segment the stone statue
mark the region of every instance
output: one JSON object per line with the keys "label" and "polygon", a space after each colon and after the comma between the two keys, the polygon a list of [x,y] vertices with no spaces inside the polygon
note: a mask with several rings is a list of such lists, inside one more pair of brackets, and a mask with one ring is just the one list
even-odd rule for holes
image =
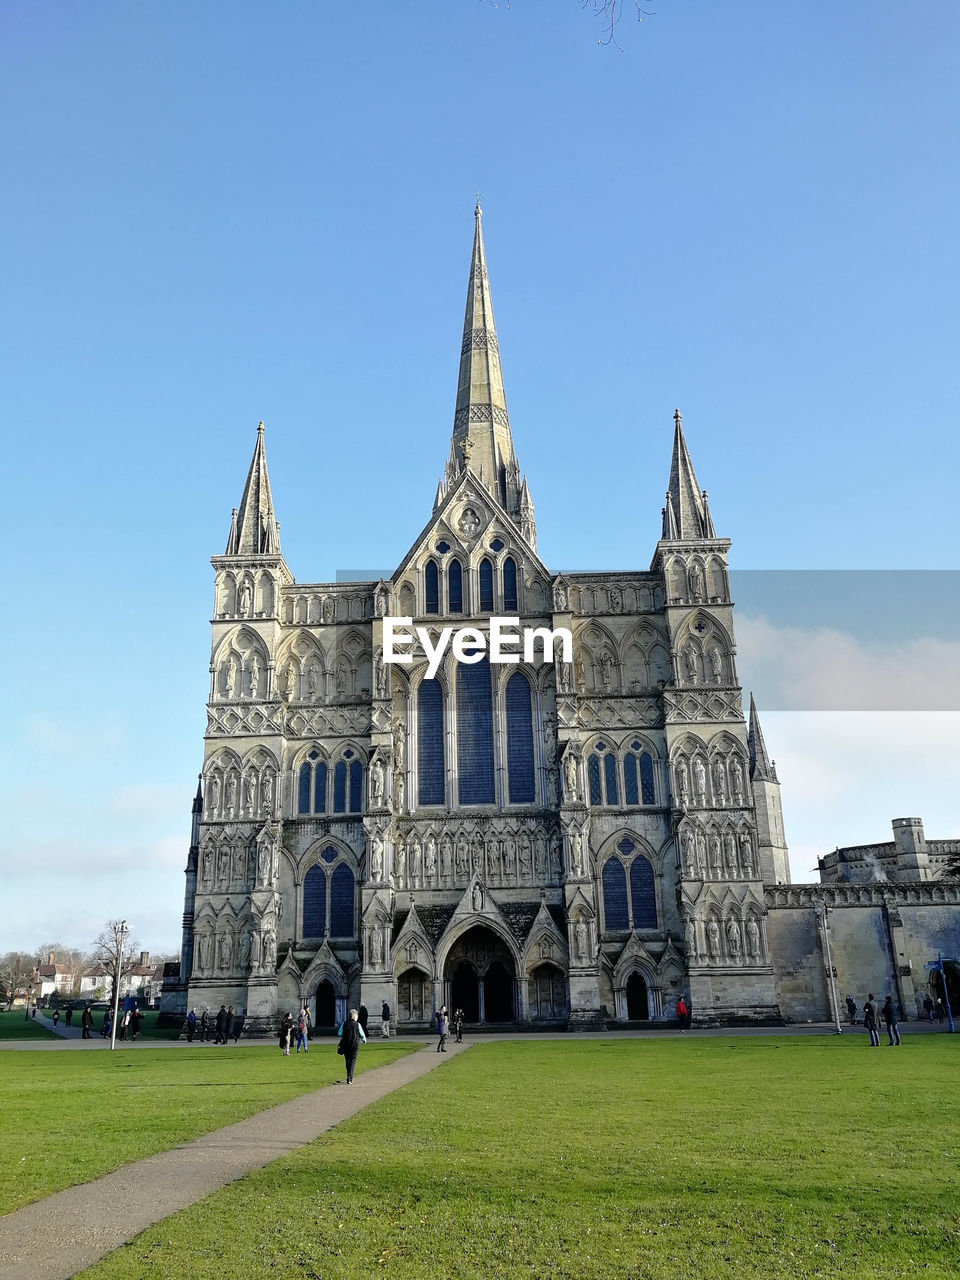
{"label": "stone statue", "polygon": [[383,856],[384,848],[382,838],[378,832],[374,834],[371,845],[371,879],[373,883],[381,883],[383,872]]}
{"label": "stone statue", "polygon": [[386,695],[387,667],[379,655],[376,659],[375,666],[376,696],[382,700]]}
{"label": "stone statue", "polygon": [[535,838],[534,863],[536,880],[542,884],[546,879],[547,871],[547,857],[546,838],[543,832],[538,832]]}
{"label": "stone statue", "polygon": [[421,845],[418,837],[414,835],[410,842],[409,849],[409,863],[411,883],[419,883],[421,879],[422,868],[421,855]]}
{"label": "stone statue", "polygon": [[198,969],[202,971],[206,971],[209,965],[210,953],[210,935],[206,933],[199,933],[197,941],[197,947]]}
{"label": "stone statue", "polygon": [[237,669],[237,665],[235,657],[231,654],[228,658],[225,666],[223,687],[227,698],[232,698],[236,687]]}
{"label": "stone statue", "polygon": [[731,785],[733,798],[735,805],[742,805],[744,798],[744,774],[741,762],[738,755],[733,755],[730,764]]}
{"label": "stone statue", "polygon": [[208,884],[212,883],[213,871],[212,863],[213,857],[211,849],[209,847],[204,850],[202,858],[202,868],[201,883]]}
{"label": "stone statue", "polygon": [[565,798],[572,803],[578,801],[578,791],[577,762],[576,757],[569,748],[564,757],[563,763]]}
{"label": "stone statue", "polygon": [[308,696],[313,699],[319,696],[320,690],[320,671],[316,662],[312,662],[309,666],[307,672],[307,688]]}
{"label": "stone statue", "polygon": [[260,968],[261,960],[261,938],[259,933],[254,931],[251,936],[251,963],[252,967],[255,971]]}
{"label": "stone statue", "polygon": [[585,671],[583,656],[581,652],[576,652],[574,660],[574,666],[577,688],[582,692],[586,692]]}
{"label": "stone statue", "polygon": [[482,868],[483,849],[482,842],[479,835],[474,835],[471,845],[471,868],[474,873],[479,873]]}
{"label": "stone statue", "polygon": [[723,761],[719,758],[714,761],[713,770],[714,795],[717,802],[720,806],[724,806],[726,802],[726,773]]}
{"label": "stone statue", "polygon": [[246,860],[242,848],[238,845],[234,848],[233,855],[233,871],[232,882],[243,888],[245,864]]}
{"label": "stone statue", "polygon": [[525,835],[521,838],[519,856],[519,865],[520,877],[524,883],[529,883],[532,877],[532,858],[529,837]]}
{"label": "stone statue", "polygon": [[715,879],[720,879],[722,871],[722,856],[721,841],[719,835],[714,833],[710,839],[710,852],[711,856],[710,860],[711,870]]}
{"label": "stone statue", "polygon": [[382,965],[384,952],[383,937],[380,928],[375,926],[371,931],[371,958],[373,967],[378,968]]}
{"label": "stone statue", "polygon": [[582,840],[581,835],[574,831],[570,836],[571,857],[573,876],[580,879],[584,875]]}
{"label": "stone statue", "polygon": [[394,784],[393,788],[394,798],[394,810],[399,813],[404,812],[405,787],[405,780],[402,768],[397,767],[394,773]]}
{"label": "stone statue", "polygon": [[561,848],[559,840],[554,840],[551,844],[549,852],[550,864],[550,878],[553,883],[559,883],[562,876],[562,865]]}
{"label": "stone statue", "polygon": [[569,665],[562,660],[562,646],[558,643],[555,647],[554,658],[557,680],[557,686],[559,691],[563,693],[567,693],[571,692],[571,674]]}
{"label": "stone statue", "polygon": [[479,913],[483,908],[483,891],[479,883],[475,883],[473,890],[472,899],[473,910]]}
{"label": "stone statue", "polygon": [[436,881],[437,866],[437,847],[434,835],[429,833],[425,842],[424,853],[424,873],[427,880],[431,885]]}
{"label": "stone statue", "polygon": [[699,878],[703,879],[706,877],[707,865],[707,848],[706,835],[702,830],[698,830],[696,834],[697,866]]}
{"label": "stone statue", "polygon": [[270,871],[270,851],[266,841],[260,840],[258,851],[257,876],[258,885],[263,885],[267,884]]}
{"label": "stone statue", "polygon": [[686,808],[689,800],[689,787],[687,769],[686,763],[681,759],[676,763],[675,770],[675,774],[677,786],[677,793],[679,804],[681,808]]}
{"label": "stone statue", "polygon": [[740,928],[736,920],[732,918],[727,922],[727,935],[728,949],[730,954],[733,959],[738,960],[742,953],[742,937]]}
{"label": "stone statue", "polygon": [[273,772],[268,768],[263,772],[262,783],[262,809],[264,814],[272,815],[273,805]]}
{"label": "stone statue", "polygon": [[698,675],[698,660],[696,648],[692,641],[687,643],[683,651],[684,660],[687,672],[688,680],[692,683],[697,683]]}
{"label": "stone statue", "polygon": [[253,595],[252,589],[249,580],[245,579],[241,587],[239,595],[239,614],[244,617],[249,617],[252,609]]}
{"label": "stone statue", "polygon": [[370,789],[373,809],[382,808],[385,782],[385,771],[381,757],[377,753],[370,768]]}
{"label": "stone statue", "polygon": [[243,785],[244,795],[244,801],[248,814],[252,812],[255,801],[256,783],[256,773],[252,770],[245,776]]}
{"label": "stone statue", "polygon": [[219,806],[220,794],[220,780],[215,774],[210,780],[207,789],[207,813],[212,816],[215,815]]}
{"label": "stone statue", "polygon": [[706,769],[704,764],[700,757],[695,757],[693,764],[694,788],[698,805],[702,807],[705,803],[706,797]]}
{"label": "stone statue", "polygon": [[441,861],[442,869],[442,875],[445,880],[451,879],[453,871],[453,858],[452,845],[449,837],[445,836],[442,843]]}
{"label": "stone statue", "polygon": [[344,667],[340,666],[337,670],[336,677],[336,687],[338,695],[343,696],[346,690],[346,677]]}
{"label": "stone statue", "polygon": [[468,854],[467,845],[465,839],[461,837],[457,842],[456,851],[456,872],[458,880],[465,880],[468,873]]}
{"label": "stone statue", "polygon": [[276,938],[273,930],[268,930],[264,932],[263,949],[263,959],[264,965],[269,971],[275,967],[277,955]]}
{"label": "stone statue", "polygon": [[249,970],[251,953],[251,935],[249,931],[244,931],[240,940],[238,964],[241,972],[245,973]]}
{"label": "stone statue", "polygon": [[722,683],[723,673],[723,658],[722,653],[718,646],[715,645],[710,648],[708,656],[710,664],[713,681],[718,684]]}
{"label": "stone statue", "polygon": [[599,656],[598,661],[598,666],[601,679],[601,683],[604,689],[609,689],[612,684],[612,673],[614,665],[614,660],[611,654],[607,650],[603,650]]}
{"label": "stone statue", "polygon": [[568,597],[566,587],[561,581],[555,583],[553,592],[554,608],[555,612],[566,612],[568,605]]}
{"label": "stone statue", "polygon": [[761,937],[759,928],[755,919],[751,916],[748,920],[746,927],[747,950],[750,957],[756,959],[760,958],[762,953],[761,948]]}
{"label": "stone statue", "polygon": [[218,856],[218,872],[217,876],[218,884],[227,885],[229,878],[229,850],[224,846],[219,849]]}
{"label": "stone statue", "polygon": [[681,840],[685,870],[685,874],[689,877],[693,877],[695,873],[695,837],[688,827],[682,834]]}
{"label": "stone statue", "polygon": [[612,588],[609,594],[609,606],[612,613],[617,613],[621,612],[622,604],[622,594],[619,588]]}
{"label": "stone statue", "polygon": [[232,935],[228,932],[223,932],[219,937],[218,955],[219,967],[222,971],[229,971],[232,963]]}
{"label": "stone statue", "polygon": [[291,662],[285,667],[282,680],[282,691],[284,699],[288,702],[294,700],[296,681],[296,674],[293,662]]}
{"label": "stone statue", "polygon": [[745,877],[749,878],[753,878],[754,872],[754,865],[752,843],[749,833],[743,832],[740,836],[740,853],[743,870]]}
{"label": "stone statue", "polygon": [[394,764],[396,770],[402,770],[404,760],[405,738],[405,733],[403,724],[398,722],[393,725],[393,746]]}
{"label": "stone statue", "polygon": [[719,927],[715,919],[711,919],[707,926],[707,940],[709,953],[711,960],[716,961],[720,959],[720,943],[721,943]]}
{"label": "stone statue", "polygon": [[233,816],[236,810],[238,787],[238,782],[236,772],[232,772],[228,775],[226,789],[226,808],[229,816]]}
{"label": "stone statue", "polygon": [[406,879],[406,849],[405,842],[401,839],[396,843],[394,859],[395,873],[398,886],[404,886]]}
{"label": "stone statue", "polygon": [[736,841],[733,832],[727,831],[723,835],[724,859],[727,877],[733,879],[737,878],[738,871],[736,849]]}
{"label": "stone statue", "polygon": [[689,961],[695,961],[698,957],[698,952],[696,940],[696,924],[693,916],[687,915],[685,918],[685,947],[687,956]]}
{"label": "stone statue", "polygon": [[495,880],[500,880],[500,874],[499,859],[497,842],[491,839],[487,841],[486,850],[486,874],[487,882],[491,883]]}
{"label": "stone statue", "polygon": [[254,699],[258,697],[260,692],[262,670],[260,660],[258,656],[254,654],[251,661],[250,670],[250,697]]}
{"label": "stone statue", "polygon": [[385,616],[387,612],[389,599],[387,589],[383,586],[379,586],[376,592],[375,601],[375,608],[377,616],[381,617]]}
{"label": "stone statue", "polygon": [[504,877],[507,882],[513,882],[516,876],[516,848],[514,839],[508,836],[502,843],[503,851]]}
{"label": "stone statue", "polygon": [[578,918],[574,927],[574,940],[575,954],[578,960],[584,961],[587,957],[588,945],[588,928],[582,918]]}
{"label": "stone statue", "polygon": [[688,573],[688,578],[691,598],[694,603],[702,603],[704,595],[704,577],[703,572],[699,565],[695,563],[690,566]]}

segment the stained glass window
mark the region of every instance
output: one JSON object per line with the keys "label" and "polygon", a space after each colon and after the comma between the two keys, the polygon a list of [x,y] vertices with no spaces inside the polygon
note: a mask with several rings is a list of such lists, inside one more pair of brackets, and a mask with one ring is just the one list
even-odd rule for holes
{"label": "stained glass window", "polygon": [[494,609],[493,586],[493,568],[491,562],[485,558],[480,562],[479,571],[479,591],[480,597],[479,606],[480,612],[490,612]]}
{"label": "stained glass window", "polygon": [[342,760],[336,764],[334,775],[334,813],[344,813],[346,809],[346,763]]}
{"label": "stained glass window", "polygon": [[596,806],[602,805],[602,795],[600,773],[600,757],[593,752],[588,759],[588,780],[590,804]]}
{"label": "stained glass window", "polygon": [[429,614],[435,614],[439,612],[439,574],[438,567],[435,561],[429,560],[425,567],[425,612]]}
{"label": "stained glass window", "polygon": [[616,759],[613,753],[608,753],[604,758],[605,792],[606,805],[613,806],[618,804],[618,791],[617,780]]}
{"label": "stained glass window", "polygon": [[644,856],[638,855],[630,865],[630,882],[634,929],[657,928],[657,912],[653,868]]}
{"label": "stained glass window", "polygon": [[362,808],[362,794],[363,766],[359,760],[355,759],[351,762],[349,770],[350,780],[350,812],[359,813]]}
{"label": "stained glass window", "polygon": [[315,813],[324,813],[326,809],[326,799],[327,767],[326,763],[321,761],[315,766],[314,783],[314,803],[313,807]]}
{"label": "stained glass window", "polygon": [[508,613],[515,612],[518,607],[517,574],[517,566],[512,557],[507,557],[503,563],[503,610]]}
{"label": "stained glass window", "polygon": [[305,761],[300,767],[298,777],[298,812],[302,814],[310,813],[311,765]]}
{"label": "stained glass window", "polygon": [[455,559],[450,562],[448,570],[448,610],[452,613],[461,613],[463,609],[462,576],[462,568],[460,562]]}
{"label": "stained glass window", "polygon": [[649,753],[644,752],[640,757],[640,768],[642,803],[646,805],[653,805],[656,801],[652,758]]}
{"label": "stained glass window", "polygon": [[318,938],[324,936],[326,913],[326,874],[319,865],[314,865],[305,875],[303,889],[303,933],[305,938]]}
{"label": "stained glass window", "polygon": [[461,805],[494,803],[495,798],[491,675],[489,660],[485,657],[475,664],[458,663],[457,668],[457,758],[459,781],[459,801]]}
{"label": "stained glass window", "polygon": [[443,699],[442,687],[437,680],[422,680],[417,693],[417,729],[418,801],[421,806],[443,804],[445,800]]}
{"label": "stained glass window", "polygon": [[624,760],[625,803],[629,805],[639,805],[639,794],[636,756],[628,752]]}
{"label": "stained glass window", "polygon": [[507,740],[509,803],[533,803],[535,796],[534,761],[531,691],[526,677],[518,671],[508,681],[506,691]]}
{"label": "stained glass window", "polygon": [[334,870],[331,881],[330,896],[330,933],[332,937],[351,937],[354,932],[354,879],[350,868],[342,862]]}
{"label": "stained glass window", "polygon": [[612,857],[604,865],[602,875],[602,884],[605,925],[607,930],[624,930],[629,928],[627,902],[626,877],[623,865],[618,858]]}

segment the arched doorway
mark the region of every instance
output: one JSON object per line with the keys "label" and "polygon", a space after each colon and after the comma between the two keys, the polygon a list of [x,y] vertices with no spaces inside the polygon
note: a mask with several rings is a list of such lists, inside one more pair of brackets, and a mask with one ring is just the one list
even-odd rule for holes
{"label": "arched doorway", "polygon": [[[954,960],[943,960],[943,966],[946,976],[946,993],[951,1011],[956,1022],[960,1017],[960,968]],[[931,974],[931,996],[935,1003],[937,998],[944,999],[943,979],[939,970],[935,969]]]}
{"label": "arched doorway", "polygon": [[410,968],[400,975],[397,984],[398,1022],[418,1024],[429,1021],[431,1012],[430,1003],[431,987],[427,975],[419,969]]}
{"label": "arched doorway", "polygon": [[516,973],[514,961],[506,942],[486,926],[475,926],[457,940],[447,957],[444,976],[448,984],[450,1013],[461,1007],[466,1023],[483,1024],[512,1022],[517,1018]]}
{"label": "arched doorway", "polygon": [[628,1021],[646,1021],[649,1017],[649,1006],[647,986],[642,976],[636,972],[632,972],[629,977],[626,986],[627,1015]]}
{"label": "arched doorway", "polygon": [[479,1021],[479,977],[473,965],[463,960],[454,970],[451,985],[451,1012],[459,1009],[463,1010],[464,1020],[469,1023]]}
{"label": "arched doorway", "polygon": [[335,1029],[337,1024],[336,1013],[336,991],[330,979],[324,979],[319,984],[316,990],[316,1005],[315,1028],[327,1030]]}
{"label": "arched doorway", "polygon": [[544,964],[535,969],[529,976],[528,991],[528,1010],[530,1018],[534,1020],[559,1020],[567,1017],[567,1007],[566,980],[561,970],[552,965]]}

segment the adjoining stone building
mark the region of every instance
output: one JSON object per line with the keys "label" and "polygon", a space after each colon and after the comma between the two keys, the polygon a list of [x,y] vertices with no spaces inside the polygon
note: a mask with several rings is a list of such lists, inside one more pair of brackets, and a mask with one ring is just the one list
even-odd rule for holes
{"label": "adjoining stone building", "polygon": [[[375,1023],[384,1000],[403,1028],[425,1027],[439,1004],[464,1008],[469,1023],[583,1027],[671,1018],[677,995],[686,992],[700,1021],[795,1017],[771,928],[772,897],[790,882],[778,783],[752,702],[746,720],[738,678],[725,539],[717,536],[677,412],[661,535],[648,571],[557,574],[538,555],[534,503],[515,454],[504,391],[478,205],[450,451],[428,520],[394,574],[377,582],[298,584],[282,556],[261,428],[224,554],[216,557],[207,731],[188,862],[179,982],[164,984],[164,1007],[172,1013],[228,1002],[246,1014],[247,1031],[275,1026],[279,1013],[307,1000],[317,1026],[333,1027],[349,1005],[365,1002]],[[432,680],[421,657],[406,667],[383,662],[385,618],[409,618],[435,635],[445,625],[476,627],[486,637],[495,616],[518,618],[521,627],[572,631],[573,661],[557,652],[509,665],[458,662],[450,653]]]}

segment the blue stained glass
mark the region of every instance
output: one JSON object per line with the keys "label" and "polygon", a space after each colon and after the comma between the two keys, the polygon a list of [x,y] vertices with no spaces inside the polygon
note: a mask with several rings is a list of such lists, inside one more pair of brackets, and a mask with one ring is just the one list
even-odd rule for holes
{"label": "blue stained glass", "polygon": [[643,753],[640,758],[640,771],[642,795],[642,803],[651,805],[655,803],[655,793],[653,767],[652,759],[649,753]]}
{"label": "blue stained glass", "polygon": [[362,790],[363,768],[360,760],[353,760],[350,765],[350,812],[359,813],[362,808]]}
{"label": "blue stained glass", "polygon": [[480,562],[479,571],[479,591],[480,597],[479,606],[480,612],[490,612],[494,609],[493,590],[493,568],[491,562],[485,558]]}
{"label": "blue stained glass", "polygon": [[618,792],[616,766],[616,758],[611,752],[604,757],[604,764],[606,795],[606,804],[615,806],[618,802]]}
{"label": "blue stained glass", "polygon": [[501,539],[495,538],[490,544],[490,548],[495,552],[500,552],[505,545]]}
{"label": "blue stained glass", "polygon": [[653,870],[651,864],[643,856],[636,856],[630,868],[630,881],[634,928],[657,928],[657,912]]}
{"label": "blue stained glass", "polygon": [[425,612],[429,614],[435,614],[439,612],[439,573],[437,563],[431,560],[425,566]]}
{"label": "blue stained glass", "polygon": [[627,906],[626,877],[623,865],[617,858],[611,858],[605,863],[602,874],[602,883],[605,925],[607,930],[624,930],[629,927]]}
{"label": "blue stained glass", "polygon": [[457,721],[459,793],[459,803],[463,805],[495,803],[491,675],[489,661],[485,656],[479,663],[471,664],[459,663],[457,667]]}
{"label": "blue stained glass", "polygon": [[328,864],[335,862],[339,856],[337,850],[331,846],[326,847],[321,854],[321,859]]}
{"label": "blue stained glass", "polygon": [[591,754],[588,760],[588,780],[590,804],[597,806],[602,805],[602,794],[601,790],[599,757],[595,754]]}
{"label": "blue stained glass", "polygon": [[442,554],[450,550],[450,544],[442,539],[436,543],[436,550]]}
{"label": "blue stained glass", "polygon": [[462,580],[462,568],[460,562],[454,559],[450,563],[448,570],[448,610],[452,613],[461,613],[463,609]]}
{"label": "blue stained glass", "polygon": [[334,779],[334,813],[342,813],[346,811],[346,763],[341,760],[336,764]]}
{"label": "blue stained glass", "polygon": [[445,800],[443,693],[438,681],[431,679],[421,681],[417,694],[418,801],[421,806],[443,804]]}
{"label": "blue stained glass", "polygon": [[332,937],[352,937],[354,932],[354,879],[350,868],[342,863],[333,871],[330,893],[330,933]]}
{"label": "blue stained glass", "polygon": [[326,906],[326,874],[320,866],[314,865],[305,875],[303,889],[303,934],[305,938],[314,938],[323,937],[325,930]]}
{"label": "blue stained glass", "polygon": [[535,796],[532,709],[530,686],[525,676],[517,671],[508,681],[506,689],[507,739],[509,800],[512,804],[521,803],[533,803]]}
{"label": "blue stained glass", "polygon": [[324,813],[326,809],[326,799],[327,767],[326,763],[322,761],[316,765],[314,780],[314,803],[313,808],[315,813]]}
{"label": "blue stained glass", "polygon": [[626,805],[639,805],[639,794],[636,757],[629,752],[624,759],[625,800]]}
{"label": "blue stained glass", "polygon": [[298,812],[302,814],[310,812],[310,800],[311,766],[305,762],[300,767],[298,778]]}
{"label": "blue stained glass", "polygon": [[508,557],[503,564],[503,603],[504,611],[509,613],[517,610],[518,606],[517,575],[517,566],[512,557]]}
{"label": "blue stained glass", "polygon": [[625,856],[629,855],[634,851],[636,847],[632,840],[625,836],[617,845],[618,851]]}

